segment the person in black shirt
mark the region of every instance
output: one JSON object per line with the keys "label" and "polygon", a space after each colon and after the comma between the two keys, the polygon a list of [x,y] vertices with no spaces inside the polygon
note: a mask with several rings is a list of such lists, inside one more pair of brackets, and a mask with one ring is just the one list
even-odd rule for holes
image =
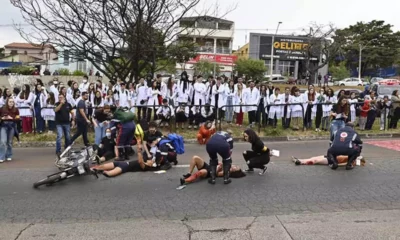
{"label": "person in black shirt", "polygon": [[96,110],[92,119],[92,122],[94,126],[95,132],[95,145],[99,145],[106,133],[106,130],[112,117],[110,113],[110,105],[106,105],[102,108],[100,108]]}
{"label": "person in black shirt", "polygon": [[248,166],[247,170],[244,171],[249,172],[253,172],[255,167],[256,168],[262,169],[262,172],[259,174],[262,175],[266,172],[267,168],[267,164],[269,163],[270,159],[270,151],[264,144],[256,133],[251,129],[246,129],[243,134],[245,141],[249,142],[252,146],[252,150],[244,151],[243,156]]}
{"label": "person in black shirt", "polygon": [[110,129],[107,129],[106,132],[106,136],[103,138],[102,138],[98,151],[98,155],[100,162],[108,161],[109,160],[116,157],[118,154],[118,148],[116,147],[116,143],[115,138],[112,137],[112,134]]}
{"label": "person in black shirt", "polygon": [[141,146],[137,144],[137,148],[138,160],[125,162],[127,161],[125,161],[113,162],[102,165],[92,167],[91,170],[97,173],[101,173],[102,174],[106,177],[114,177],[127,172],[136,172],[155,171],[159,169],[157,167],[153,167],[155,162],[151,160],[147,160],[143,158]]}
{"label": "person in black shirt", "polygon": [[86,102],[88,99],[88,93],[86,92],[82,92],[82,99],[78,102],[76,112],[76,118],[77,130],[74,136],[72,137],[71,142],[72,143],[80,136],[82,135],[84,143],[85,146],[89,146],[89,143],[87,135],[88,131],[88,126],[91,122],[88,117],[87,114]]}
{"label": "person in black shirt", "polygon": [[163,134],[159,131],[157,129],[157,124],[154,122],[150,122],[148,126],[148,131],[145,132],[144,136],[143,143],[145,154],[144,156],[146,160],[151,159],[153,154],[155,155],[155,152],[151,153],[150,154],[151,145],[150,147],[151,142],[148,140],[152,140],[163,137]]}
{"label": "person in black shirt", "polygon": [[72,124],[74,124],[74,116],[72,111],[73,109],[71,105],[67,102],[65,97],[63,94],[59,94],[58,98],[58,102],[55,103],[55,120],[57,132],[56,145],[56,153],[57,155],[61,154],[61,140],[64,134],[65,148],[71,143],[70,138],[71,140],[70,136],[71,118],[72,120]]}

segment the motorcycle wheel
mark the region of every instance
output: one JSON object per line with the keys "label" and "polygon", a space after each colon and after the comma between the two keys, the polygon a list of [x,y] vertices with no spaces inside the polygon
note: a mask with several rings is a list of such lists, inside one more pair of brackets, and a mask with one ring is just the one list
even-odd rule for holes
{"label": "motorcycle wheel", "polygon": [[42,185],[52,184],[60,180],[61,178],[62,177],[58,174],[56,175],[54,175],[46,178],[34,183],[33,186],[33,188],[37,188]]}

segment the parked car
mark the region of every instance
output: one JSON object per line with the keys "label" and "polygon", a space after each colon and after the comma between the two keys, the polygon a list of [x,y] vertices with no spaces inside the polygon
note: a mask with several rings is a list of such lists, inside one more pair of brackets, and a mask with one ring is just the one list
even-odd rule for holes
{"label": "parked car", "polygon": [[400,80],[394,79],[383,79],[379,81],[378,80],[378,85],[400,85]]}
{"label": "parked car", "polygon": [[337,96],[339,92],[343,90],[345,91],[345,95],[349,96],[354,92],[356,94],[356,98],[358,98],[360,94],[363,91],[359,89],[348,89],[344,88],[346,89],[341,89],[337,90],[334,92],[334,96]]}
{"label": "parked car", "polygon": [[334,85],[339,86],[363,86],[368,84],[362,80],[364,79],[354,78],[347,78],[340,81],[336,81]]}
{"label": "parked car", "polygon": [[374,84],[380,81],[381,80],[385,79],[384,78],[378,77],[374,77],[370,79],[370,84]]}
{"label": "parked car", "polygon": [[285,76],[277,75],[272,75],[272,80],[269,79],[271,79],[270,76],[266,76],[266,81],[269,82],[271,81],[273,83],[282,84],[286,84],[288,82],[289,78]]}

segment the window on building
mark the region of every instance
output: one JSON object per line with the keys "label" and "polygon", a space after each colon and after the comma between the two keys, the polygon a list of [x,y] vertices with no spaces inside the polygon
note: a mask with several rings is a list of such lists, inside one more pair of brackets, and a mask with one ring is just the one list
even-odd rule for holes
{"label": "window on building", "polygon": [[197,23],[197,28],[213,29],[216,29],[216,22],[212,21],[203,20],[199,20]]}
{"label": "window on building", "polygon": [[77,69],[78,71],[87,72],[87,65],[86,61],[78,61],[77,64]]}
{"label": "window on building", "polygon": [[221,30],[231,30],[232,26],[232,24],[230,23],[218,23],[218,29]]}
{"label": "window on building", "polygon": [[279,72],[276,73],[283,75],[284,76],[292,76],[292,73],[293,75],[295,69],[295,65],[293,61],[279,61]]}
{"label": "window on building", "polygon": [[195,21],[194,21],[182,20],[184,21],[180,21],[179,26],[183,28],[194,28],[195,26]]}
{"label": "window on building", "polygon": [[27,51],[24,51],[24,55],[27,55],[28,54]]}
{"label": "window on building", "polygon": [[69,50],[64,50],[63,53],[64,62],[62,63],[66,66],[70,65],[69,64],[70,59],[68,58],[70,58],[69,54],[70,56]]}
{"label": "window on building", "polygon": [[11,50],[10,55],[17,55],[18,53],[18,51],[16,50]]}

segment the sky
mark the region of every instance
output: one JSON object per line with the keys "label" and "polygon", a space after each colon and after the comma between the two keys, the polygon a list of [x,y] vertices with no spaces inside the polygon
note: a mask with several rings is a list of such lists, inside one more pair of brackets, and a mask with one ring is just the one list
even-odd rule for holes
{"label": "sky", "polygon": [[[400,1],[396,0],[381,0],[377,1],[367,0],[288,0],[281,1],[262,0],[201,0],[200,4],[196,7],[196,12],[201,13],[207,12],[210,15],[224,18],[235,22],[235,32],[233,46],[233,50],[246,43],[246,35],[248,37],[251,32],[258,33],[274,33],[276,29],[278,22],[282,22],[278,34],[302,34],[304,29],[308,28],[311,22],[315,22],[318,24],[328,24],[332,23],[336,28],[344,28],[359,21],[366,22],[373,20],[382,20],[393,25],[393,29],[397,31],[400,30],[400,19],[398,16],[398,9],[400,9]],[[0,47],[11,42],[25,42],[13,28],[12,26],[5,26],[14,23],[24,23],[19,10],[12,5],[9,0],[0,0],[2,4],[0,10]]]}

